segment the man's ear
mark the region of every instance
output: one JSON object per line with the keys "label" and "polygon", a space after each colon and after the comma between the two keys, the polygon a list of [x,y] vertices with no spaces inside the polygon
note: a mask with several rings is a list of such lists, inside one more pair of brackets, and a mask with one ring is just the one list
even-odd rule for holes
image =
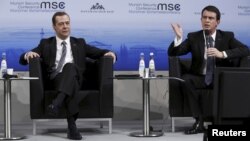
{"label": "man's ear", "polygon": [[217,26],[220,24],[220,20],[217,20]]}

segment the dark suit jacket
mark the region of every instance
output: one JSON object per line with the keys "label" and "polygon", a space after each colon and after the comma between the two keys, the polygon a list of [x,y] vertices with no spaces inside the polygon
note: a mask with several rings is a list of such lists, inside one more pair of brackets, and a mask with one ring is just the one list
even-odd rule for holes
{"label": "dark suit jacket", "polygon": [[[71,48],[74,62],[78,68],[81,73],[83,74],[85,70],[86,66],[86,57],[93,59],[97,59],[101,57],[107,52],[110,50],[108,50],[100,49],[90,45],[86,44],[85,40],[81,38],[78,38],[70,37]],[[48,79],[51,72],[52,72],[55,64],[56,54],[56,38],[54,37],[50,37],[50,38],[41,40],[39,46],[31,50],[39,54],[41,59],[43,59],[43,64],[45,69],[44,69],[48,77]],[[26,65],[28,63],[24,58],[25,53],[20,56],[20,64]]]}
{"label": "dark suit jacket", "polygon": [[[193,32],[188,34],[187,39],[181,43],[178,47],[174,47],[174,43],[173,41],[169,47],[168,52],[169,57],[170,56],[178,56],[188,54],[190,51],[192,58],[191,69],[191,73],[198,74],[202,74],[204,58],[205,41],[202,29],[201,31]],[[216,58],[216,66],[219,67],[232,67],[238,64],[239,60],[240,57],[248,56],[249,54],[249,50],[246,45],[243,44],[235,38],[233,32],[229,32],[218,30],[217,30],[215,42],[215,47],[220,51],[225,51],[228,57],[226,59],[222,59]]]}

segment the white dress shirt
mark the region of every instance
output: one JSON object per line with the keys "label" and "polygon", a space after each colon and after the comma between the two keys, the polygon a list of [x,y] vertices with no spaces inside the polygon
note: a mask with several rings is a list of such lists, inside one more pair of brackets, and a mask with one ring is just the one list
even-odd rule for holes
{"label": "white dress shirt", "polygon": [[[56,44],[57,42],[56,46],[57,48],[56,55],[56,59],[55,63],[56,67],[57,67],[62,54],[62,42],[65,41],[66,43],[66,51],[67,49],[66,54],[65,60],[63,66],[67,63],[72,63],[74,62],[72,53],[70,41],[70,37],[69,37],[65,40],[63,40],[56,36]],[[63,70],[58,71],[60,72]]]}

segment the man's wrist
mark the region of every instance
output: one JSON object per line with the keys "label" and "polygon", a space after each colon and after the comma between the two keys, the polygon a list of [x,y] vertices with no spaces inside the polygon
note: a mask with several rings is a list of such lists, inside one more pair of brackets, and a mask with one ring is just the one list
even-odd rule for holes
{"label": "man's wrist", "polygon": [[222,58],[224,59],[227,58],[227,55],[225,51],[222,51],[222,56],[223,54]]}

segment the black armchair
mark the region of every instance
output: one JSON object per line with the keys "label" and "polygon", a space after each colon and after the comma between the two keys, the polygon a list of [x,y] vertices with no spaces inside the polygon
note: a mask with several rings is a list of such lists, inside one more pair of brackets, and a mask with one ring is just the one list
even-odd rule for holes
{"label": "black armchair", "polygon": [[250,68],[216,68],[215,73],[215,82],[213,94],[213,123],[216,124],[242,124],[247,120],[250,118],[250,109],[249,111],[250,103],[250,86],[249,88],[250,80]]}
{"label": "black armchair", "polygon": [[[185,98],[185,96],[181,91],[180,82],[175,80],[169,80],[169,113],[171,118],[172,126],[172,132],[176,131],[175,130],[175,118],[178,117],[190,117],[192,116],[188,103],[187,98]],[[216,114],[213,110],[216,107],[213,107],[215,100],[219,100],[212,96],[213,95],[214,95],[212,89],[199,89],[196,91],[200,91],[201,95],[200,96],[202,107],[204,113],[202,114],[205,116],[205,120],[212,121],[214,120],[215,113],[217,117],[218,113],[219,115],[218,110]],[[176,77],[181,78],[182,74],[186,73],[189,69],[191,64],[191,58],[181,58],[177,56],[169,56],[169,76],[172,77]],[[235,67],[248,67],[250,63],[249,63],[250,58],[249,57],[245,57],[235,61],[234,64]],[[217,75],[216,73],[215,78],[217,82],[213,85],[215,85],[215,89],[219,90],[220,86],[219,87],[218,82],[222,83],[219,79],[222,77],[218,77],[218,73]],[[236,69],[240,69],[238,68],[233,68]]]}
{"label": "black armchair", "polygon": [[[113,132],[112,131],[113,105],[113,62],[112,57],[105,56],[98,60],[87,59],[86,74],[87,83],[84,86],[80,92],[82,96],[77,99],[81,100],[80,104],[79,113],[79,119],[93,120],[102,121],[109,121],[109,133]],[[46,112],[46,108],[52,101],[56,95],[56,91],[50,90],[46,90],[46,81],[44,76],[43,78],[43,64],[41,58],[35,58],[30,60],[29,69],[31,77],[39,77],[39,80],[30,81],[30,110],[31,118],[33,121],[33,134],[36,134],[36,123],[40,121],[45,121],[42,119],[62,119],[66,118],[66,111],[67,110],[63,109],[56,118],[51,116]]]}

